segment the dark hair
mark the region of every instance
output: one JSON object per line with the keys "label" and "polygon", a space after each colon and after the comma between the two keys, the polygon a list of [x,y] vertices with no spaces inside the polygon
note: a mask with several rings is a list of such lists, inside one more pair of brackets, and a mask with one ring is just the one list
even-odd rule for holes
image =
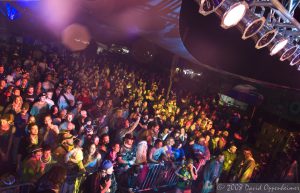
{"label": "dark hair", "polygon": [[100,136],[100,140],[103,140],[105,136],[106,138],[108,135],[108,137],[110,136],[106,133],[105,133]]}
{"label": "dark hair", "polygon": [[51,147],[49,145],[45,144],[42,146],[43,151],[49,151],[50,150],[51,152]]}
{"label": "dark hair", "polygon": [[60,165],[54,165],[50,170],[41,177],[41,182],[45,180],[46,181],[52,182],[55,185],[59,185],[59,186],[64,183],[66,176],[67,172],[66,168]]}
{"label": "dark hair", "polygon": [[149,129],[150,129],[159,125],[156,121],[151,121],[150,123],[149,121],[148,128]]}
{"label": "dark hair", "polygon": [[155,146],[159,144],[160,142],[164,142],[160,139],[157,139],[154,144]]}

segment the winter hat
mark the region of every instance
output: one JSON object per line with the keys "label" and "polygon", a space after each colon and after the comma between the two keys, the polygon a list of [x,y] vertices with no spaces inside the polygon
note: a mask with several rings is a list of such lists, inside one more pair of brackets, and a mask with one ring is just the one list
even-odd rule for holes
{"label": "winter hat", "polygon": [[113,167],[113,165],[111,161],[109,160],[104,160],[101,167],[103,169],[101,170],[106,170],[112,167]]}

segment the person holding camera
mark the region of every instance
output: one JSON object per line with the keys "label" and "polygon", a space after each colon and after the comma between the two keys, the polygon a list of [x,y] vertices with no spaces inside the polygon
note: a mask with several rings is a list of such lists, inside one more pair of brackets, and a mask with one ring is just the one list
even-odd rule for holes
{"label": "person holding camera", "polygon": [[192,181],[197,179],[197,174],[195,166],[193,165],[193,161],[192,159],[188,159],[185,165],[182,166],[178,168],[175,172],[175,173],[179,178],[179,180],[176,187],[176,193],[191,193],[192,185]]}

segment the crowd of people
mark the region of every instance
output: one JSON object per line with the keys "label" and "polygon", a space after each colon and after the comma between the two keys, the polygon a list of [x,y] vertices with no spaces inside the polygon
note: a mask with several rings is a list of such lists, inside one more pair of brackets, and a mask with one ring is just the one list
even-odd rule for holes
{"label": "crowd of people", "polygon": [[[0,69],[0,174],[14,170],[19,182],[29,182],[35,184],[34,192],[111,192],[132,192],[137,185],[136,175],[146,164],[167,164],[176,169],[175,173],[179,180],[176,186],[176,192],[191,192],[193,188],[201,189],[203,193],[213,191],[216,182],[250,182],[256,166],[251,149],[244,147],[250,123],[248,117],[237,111],[225,106],[220,106],[218,96],[198,96],[190,92],[174,88],[167,97],[167,88],[162,83],[163,77],[152,76],[141,69],[132,69],[122,62],[113,62],[102,56],[89,59],[83,54],[62,53],[55,51],[48,45],[46,50],[21,44],[17,45],[6,45],[2,47]],[[242,156],[237,156],[237,151],[243,152]],[[91,174],[83,177],[78,174]]]}

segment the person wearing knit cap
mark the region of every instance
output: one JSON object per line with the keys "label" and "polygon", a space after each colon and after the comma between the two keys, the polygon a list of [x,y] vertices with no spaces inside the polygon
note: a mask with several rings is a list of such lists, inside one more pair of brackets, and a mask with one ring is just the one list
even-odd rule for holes
{"label": "person wearing knit cap", "polygon": [[114,171],[112,162],[109,160],[104,160],[102,163],[101,168],[100,166],[101,170],[98,174],[96,178],[96,192],[107,193],[115,193],[117,189],[117,184],[114,173],[113,171]]}
{"label": "person wearing knit cap", "polygon": [[44,166],[42,162],[40,161],[42,156],[42,148],[38,146],[33,146],[31,150],[32,156],[27,159],[23,162],[22,167],[21,181],[24,182],[30,182],[34,183],[35,182],[41,177],[44,172]]}

